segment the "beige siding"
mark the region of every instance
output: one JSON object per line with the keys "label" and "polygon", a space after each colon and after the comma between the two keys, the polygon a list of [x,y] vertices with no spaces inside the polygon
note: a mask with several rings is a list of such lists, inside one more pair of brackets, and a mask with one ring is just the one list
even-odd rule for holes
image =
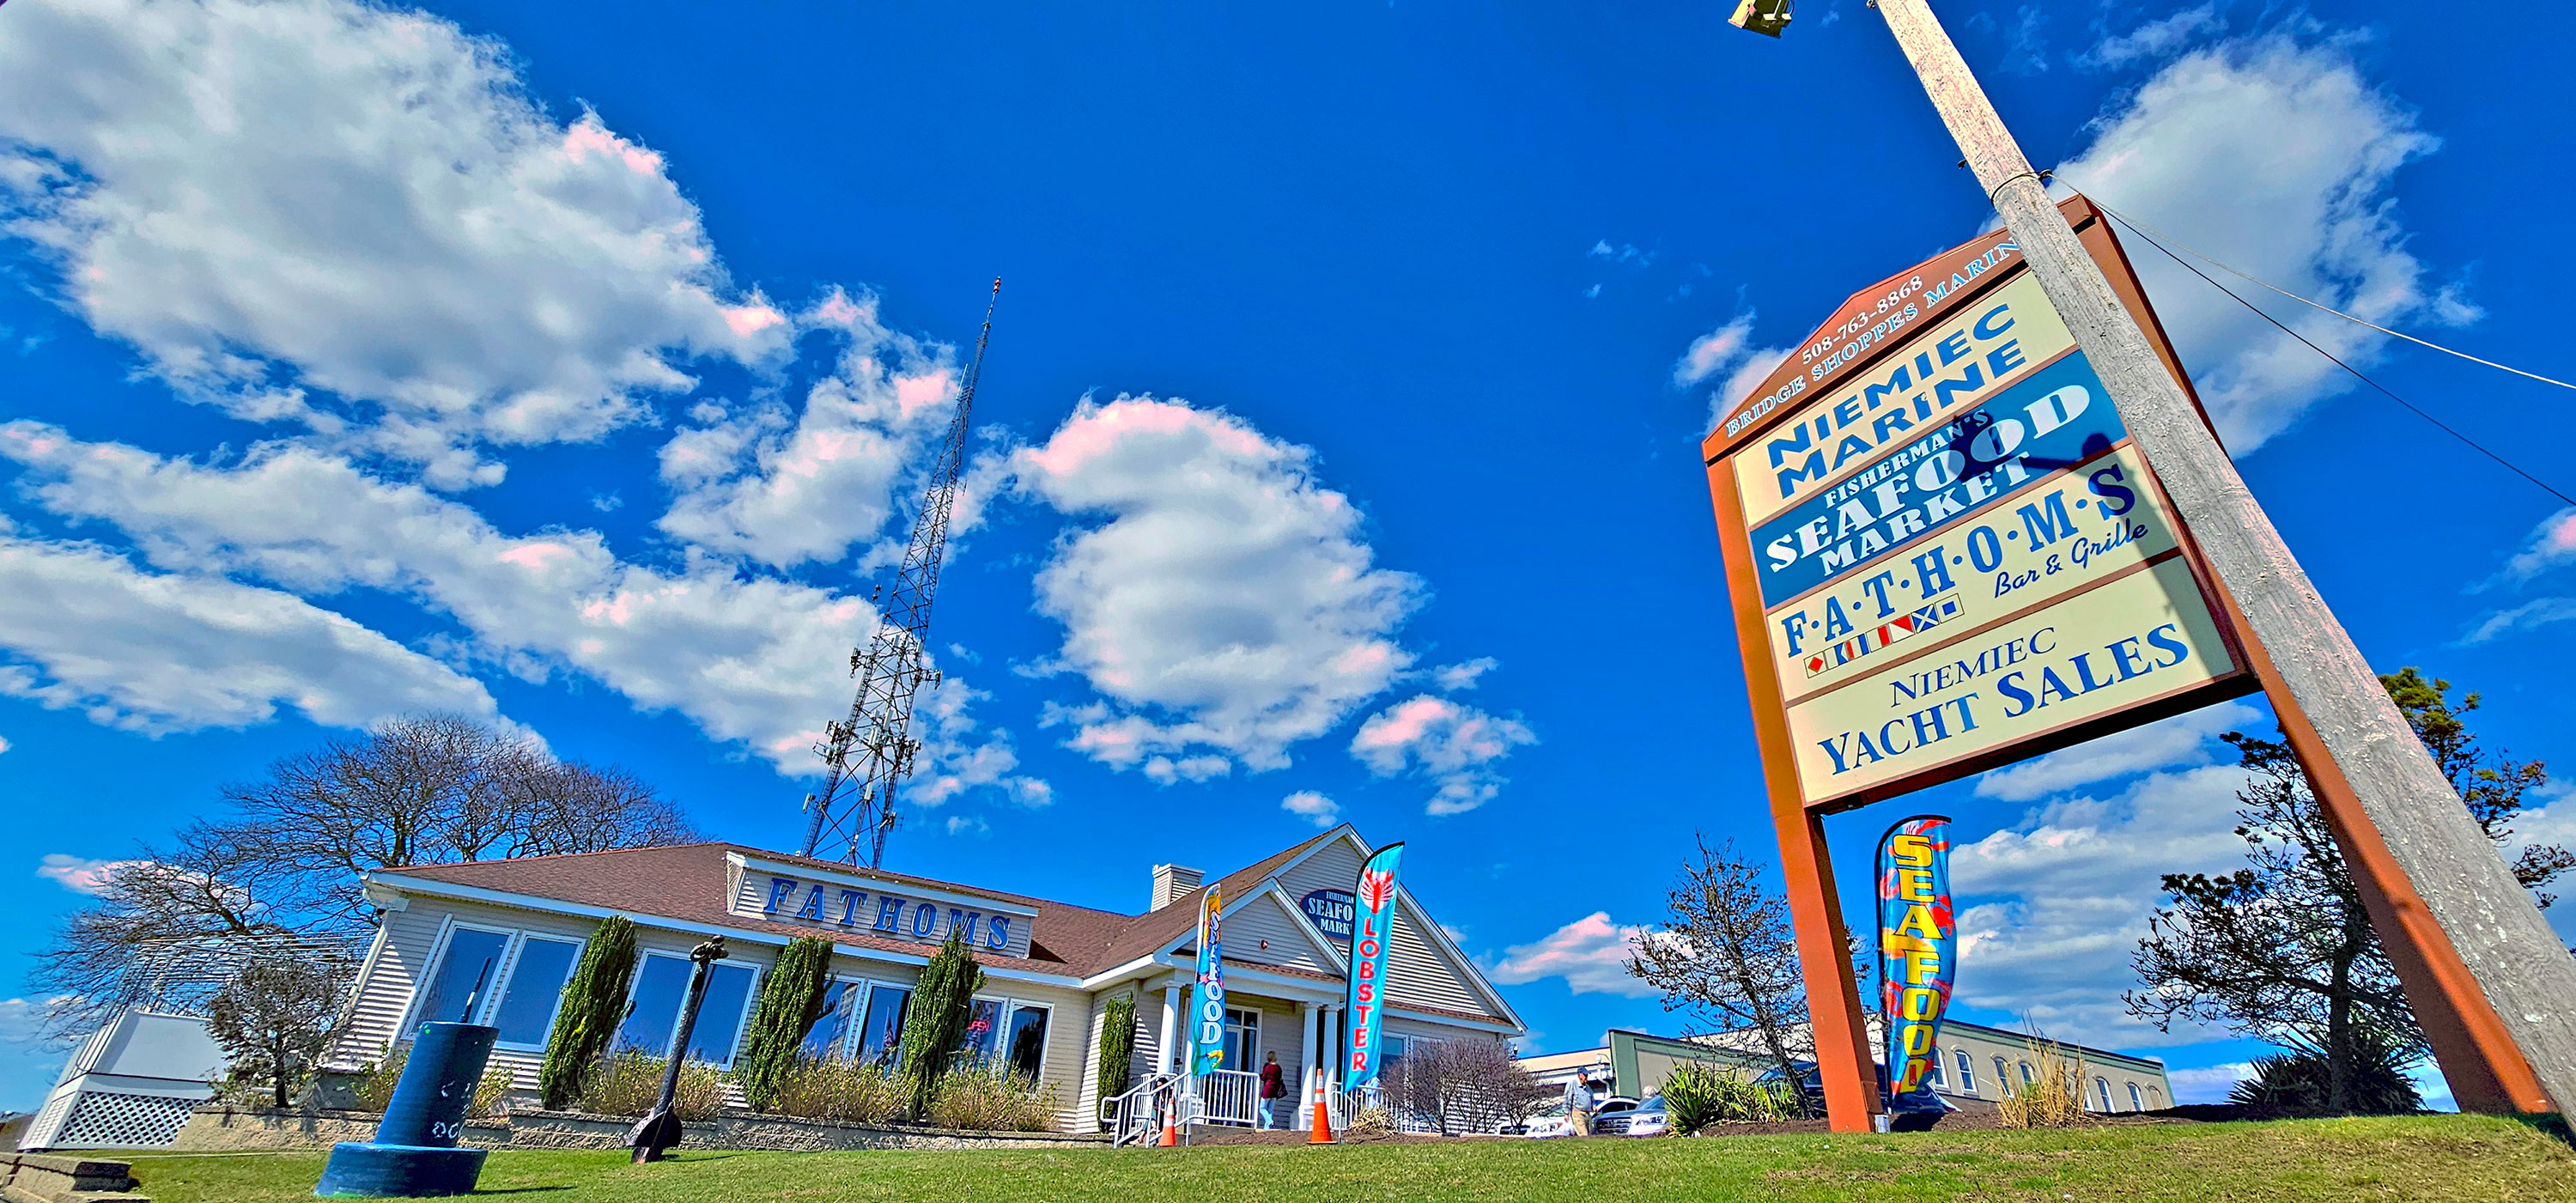
{"label": "beige siding", "polygon": [[1481,1015],[1490,1010],[1481,997],[1446,961],[1414,923],[1403,907],[1397,906],[1391,916],[1386,997],[1396,1006],[1426,1006]]}
{"label": "beige siding", "polygon": [[338,1036],[328,1059],[334,1064],[353,1068],[378,1061],[392,1041],[415,993],[415,983],[423,972],[447,911],[415,905],[410,910],[387,912],[380,918],[387,938],[369,976],[362,983],[348,1024]]}
{"label": "beige siding", "polygon": [[1222,936],[1226,960],[1295,967],[1320,972],[1336,971],[1314,949],[1314,935],[1301,916],[1291,915],[1274,897],[1259,897],[1226,918]]}
{"label": "beige siding", "polygon": [[1277,878],[1293,904],[1300,902],[1307,893],[1319,889],[1329,889],[1348,893],[1354,890],[1362,859],[1348,840],[1338,840],[1316,851]]}

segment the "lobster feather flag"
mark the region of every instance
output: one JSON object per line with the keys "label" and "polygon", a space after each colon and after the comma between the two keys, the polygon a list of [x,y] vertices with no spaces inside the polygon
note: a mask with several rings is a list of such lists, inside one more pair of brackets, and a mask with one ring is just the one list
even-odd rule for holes
{"label": "lobster feather flag", "polygon": [[1343,1066],[1343,1089],[1357,1089],[1375,1082],[1379,1074],[1383,1029],[1381,1000],[1386,977],[1391,914],[1399,890],[1397,874],[1402,842],[1379,849],[1361,867],[1356,884],[1345,1020],[1348,1035]]}
{"label": "lobster feather flag", "polygon": [[1898,1097],[1918,1090],[1935,1066],[1937,1032],[1951,995],[1956,966],[1956,925],[1948,869],[1950,843],[1946,816],[1913,816],[1897,822],[1884,834],[1877,853],[1880,975],[1890,1094]]}
{"label": "lobster feather flag", "polygon": [[1198,955],[1196,984],[1192,996],[1192,1056],[1190,1074],[1203,1077],[1223,1067],[1226,1012],[1221,950],[1220,913],[1223,907],[1221,887],[1212,884],[1206,891],[1197,932]]}

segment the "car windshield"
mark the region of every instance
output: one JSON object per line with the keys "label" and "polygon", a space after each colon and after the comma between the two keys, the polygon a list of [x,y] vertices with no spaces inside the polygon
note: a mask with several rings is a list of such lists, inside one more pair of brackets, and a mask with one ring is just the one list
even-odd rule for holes
{"label": "car windshield", "polygon": [[1663,1097],[1658,1093],[1649,1097],[1637,1104],[1636,1109],[1641,1110],[1662,1110],[1666,1107]]}

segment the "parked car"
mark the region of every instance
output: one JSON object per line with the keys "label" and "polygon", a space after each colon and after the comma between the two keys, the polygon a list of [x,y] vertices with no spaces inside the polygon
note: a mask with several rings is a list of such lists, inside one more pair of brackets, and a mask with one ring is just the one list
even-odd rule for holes
{"label": "parked car", "polygon": [[[1564,1104],[1559,1102],[1532,1116],[1521,1134],[1534,1139],[1568,1137],[1576,1135]],[[1622,1096],[1603,1096],[1597,1102],[1594,1119],[1595,1134],[1604,1134],[1604,1123],[1608,1117],[1633,1110],[1639,1106],[1638,1100]]]}
{"label": "parked car", "polygon": [[1614,1113],[1606,1111],[1595,1119],[1595,1135],[1633,1137],[1654,1137],[1666,1135],[1670,1129],[1668,1113],[1662,1095],[1658,1093]]}
{"label": "parked car", "polygon": [[[1825,1114],[1825,1102],[1820,1069],[1814,1061],[1801,1060],[1795,1063],[1799,1073],[1797,1090],[1808,1112],[1817,1116]],[[1944,1114],[1958,1109],[1938,1096],[1927,1082],[1908,1094],[1895,1100],[1893,1110],[1899,1112],[1918,1112],[1936,1115]],[[1780,1070],[1775,1068],[1762,1072],[1755,1080],[1758,1085],[1773,1086],[1784,1080]],[[1889,1084],[1885,1066],[1874,1064],[1876,1083],[1881,1097],[1885,1099]]]}

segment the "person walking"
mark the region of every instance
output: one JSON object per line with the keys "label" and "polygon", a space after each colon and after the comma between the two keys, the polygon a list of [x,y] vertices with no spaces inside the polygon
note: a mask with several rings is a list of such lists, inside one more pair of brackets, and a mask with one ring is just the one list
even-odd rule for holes
{"label": "person walking", "polygon": [[1593,1083],[1578,1073],[1567,1082],[1564,1096],[1569,1124],[1575,1136],[1589,1136],[1593,1134],[1592,1123],[1596,1099]]}
{"label": "person walking", "polygon": [[1284,1069],[1277,1063],[1275,1052],[1265,1054],[1265,1062],[1259,1072],[1259,1101],[1256,1112],[1257,1130],[1273,1130],[1278,1124],[1276,1113],[1281,1100],[1285,1098]]}

